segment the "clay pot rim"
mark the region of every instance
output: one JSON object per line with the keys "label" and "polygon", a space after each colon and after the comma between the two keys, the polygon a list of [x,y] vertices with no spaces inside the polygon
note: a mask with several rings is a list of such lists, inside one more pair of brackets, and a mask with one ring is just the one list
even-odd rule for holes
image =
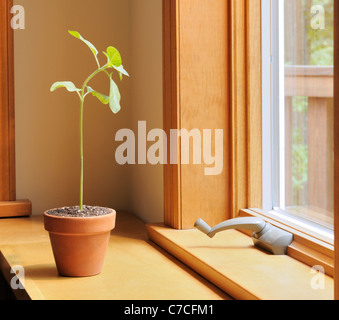
{"label": "clay pot rim", "polygon": [[64,207],[59,207],[61,208],[55,208],[46,210],[43,214],[45,216],[52,219],[67,220],[86,220],[90,219],[94,220],[97,219],[101,219],[105,217],[110,217],[108,216],[116,215],[116,211],[114,209],[106,207],[102,207],[102,208],[109,209],[110,211],[108,214],[96,216],[75,217],[70,217],[56,216],[48,214],[49,211],[57,210],[62,208]]}
{"label": "clay pot rim", "polygon": [[44,224],[45,230],[51,233],[66,234],[90,234],[106,232],[113,230],[115,228],[116,214],[116,210],[109,208],[111,212],[107,214],[99,216],[87,217],[63,217],[55,216],[47,214],[48,211],[44,212],[43,216],[44,218]]}

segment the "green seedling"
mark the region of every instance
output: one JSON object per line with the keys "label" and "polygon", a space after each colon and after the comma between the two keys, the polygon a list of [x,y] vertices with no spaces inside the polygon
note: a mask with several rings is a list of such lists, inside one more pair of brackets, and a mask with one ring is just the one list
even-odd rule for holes
{"label": "green seedling", "polygon": [[[102,103],[109,106],[112,112],[116,115],[121,109],[120,102],[121,96],[117,85],[112,78],[113,72],[108,72],[115,69],[119,74],[120,80],[122,80],[123,76],[129,76],[129,75],[122,65],[122,61],[120,53],[116,48],[109,46],[105,52],[102,53],[107,57],[107,62],[105,65],[101,66],[98,59],[98,51],[92,43],[85,39],[76,31],[68,31],[70,35],[71,35],[85,43],[89,48],[93,54],[98,67],[84,82],[81,88],[77,88],[73,82],[67,81],[55,82],[52,86],[50,90],[52,92],[59,88],[64,88],[68,91],[77,93],[80,99],[80,158],[81,162],[80,169],[80,210],[83,210],[83,195],[84,159],[83,136],[83,123],[84,103],[86,96],[90,94],[98,99]],[[93,78],[103,71],[108,77],[110,84],[110,91],[108,96],[105,95],[91,88],[88,84]]]}

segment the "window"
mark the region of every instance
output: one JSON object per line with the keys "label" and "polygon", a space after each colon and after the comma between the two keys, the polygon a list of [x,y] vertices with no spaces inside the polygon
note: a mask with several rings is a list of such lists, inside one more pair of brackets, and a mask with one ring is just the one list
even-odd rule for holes
{"label": "window", "polygon": [[263,196],[264,208],[277,216],[320,234],[331,242],[334,238],[333,171],[334,167],[333,162],[333,48],[333,0],[264,0],[262,8],[263,26]]}
{"label": "window", "polygon": [[[191,105],[181,99],[192,96],[201,101],[202,90],[188,91],[189,86],[177,85],[183,80],[189,80],[190,84],[206,86],[206,75],[213,75],[213,79],[223,79],[226,70],[227,79],[225,92],[229,91],[226,104],[218,98],[210,101],[221,101],[221,110],[230,115],[224,131],[230,128],[232,133],[224,140],[227,153],[227,161],[224,166],[229,173],[230,179],[215,181],[205,179],[202,184],[186,174],[182,176],[180,163],[175,169],[165,165],[165,226],[148,226],[150,238],[211,281],[230,288],[221,274],[227,276],[231,273],[228,267],[221,271],[225,266],[225,256],[220,255],[221,247],[227,248],[227,242],[221,242],[217,255],[215,250],[210,251],[212,256],[208,257],[196,253],[197,263],[192,260],[192,251],[201,250],[208,254],[210,242],[197,247],[193,230],[179,231],[193,226],[191,222],[177,226],[176,220],[203,218],[209,225],[239,216],[255,216],[294,234],[294,240],[288,251],[289,258],[283,260],[271,258],[263,270],[278,271],[276,278],[280,281],[267,283],[267,276],[256,277],[261,286],[266,283],[277,292],[277,285],[285,282],[281,280],[281,270],[292,270],[286,283],[294,293],[297,286],[295,281],[290,281],[296,266],[323,266],[326,274],[332,277],[335,273],[334,262],[339,262],[339,250],[334,251],[332,230],[321,225],[321,220],[312,225],[311,215],[307,220],[300,220],[300,215],[291,215],[293,205],[286,206],[287,184],[286,163],[293,158],[286,153],[285,98],[285,58],[283,34],[289,39],[290,32],[286,30],[284,0],[214,0],[220,7],[210,6],[210,0],[194,1],[164,0],[164,97],[164,120],[172,126],[172,118],[176,124],[182,115],[188,114],[193,123],[205,117],[201,107],[192,116]],[[216,189],[218,193],[213,202],[217,203],[224,200],[219,191],[229,197],[225,202],[227,211],[213,210],[214,206],[204,209],[183,210],[181,203],[188,199],[196,205],[203,204]],[[184,68],[187,61],[198,66],[202,53],[195,54],[197,47],[208,52],[208,57],[200,66],[207,67],[207,71],[197,68],[202,74],[195,78],[202,80],[201,85],[186,76],[192,68]],[[339,126],[334,128],[335,173],[334,188],[337,196],[339,190]],[[211,52],[217,52],[226,57],[228,66],[216,69],[212,74],[206,61],[211,61]],[[320,3],[300,0],[301,5],[311,4],[308,17],[303,17],[299,21],[309,23],[321,11],[312,12],[312,7]],[[333,90],[332,78],[322,70],[319,75],[331,82],[326,88],[336,95],[334,104],[338,103],[338,90]],[[239,279],[231,278],[237,292],[238,280],[244,278],[238,266],[245,264],[240,261],[234,264]],[[212,45],[198,45],[202,39],[203,34],[209,41],[212,35],[218,40]],[[315,77],[308,69],[301,78],[313,81]],[[339,70],[334,68],[335,87],[339,88]],[[281,266],[282,261],[295,264],[295,260],[302,261],[290,268]],[[208,85],[208,92],[221,87],[213,82]],[[223,51],[216,48],[216,44],[223,43],[225,38],[227,44]],[[334,196],[334,210],[338,212],[339,197]],[[262,261],[255,260],[255,272],[261,269]],[[211,192],[199,192],[202,185],[207,185]],[[306,268],[299,278],[308,277],[310,269]],[[339,57],[339,50],[334,50],[335,66]],[[339,108],[334,108],[335,118],[339,122]],[[326,25],[330,25],[330,14],[326,13]],[[280,204],[280,194],[285,196],[285,204]],[[312,95],[298,94],[308,101]],[[339,43],[339,32],[336,32],[335,44]],[[337,14],[339,10],[339,4],[333,1]],[[197,28],[202,25],[205,32],[197,32]],[[220,14],[226,12],[226,19],[220,19]],[[336,235],[339,225],[336,213]],[[208,18],[205,12],[214,9]],[[192,35],[199,38],[188,42]],[[296,4],[299,0],[291,0],[290,4]],[[317,233],[309,231],[313,226]],[[338,20],[333,22],[338,29]],[[313,84],[314,90],[321,87]],[[300,227],[306,224],[309,230]],[[338,298],[339,289],[335,280]],[[305,288],[305,292],[316,293]],[[243,267],[244,274],[250,273]],[[294,80],[299,80],[295,72]],[[252,265],[246,260],[246,266]],[[208,103],[209,108],[215,104]],[[241,259],[242,253],[236,255]],[[318,235],[323,231],[325,236]],[[205,105],[199,102],[198,106]],[[194,11],[195,6],[200,7]]]}

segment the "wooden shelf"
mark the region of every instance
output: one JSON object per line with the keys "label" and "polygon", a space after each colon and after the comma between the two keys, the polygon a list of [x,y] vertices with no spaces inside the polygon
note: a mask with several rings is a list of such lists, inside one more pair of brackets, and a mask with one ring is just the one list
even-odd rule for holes
{"label": "wooden shelf", "polygon": [[59,276],[56,269],[48,235],[44,229],[42,217],[37,215],[29,218],[0,219],[0,270],[8,284],[14,275],[9,272],[14,265],[23,266],[25,271],[25,290],[12,290],[18,299],[47,300],[186,300],[228,300],[230,297],[153,243],[148,239],[144,223],[129,213],[119,213],[117,217],[117,228],[113,230],[103,271],[99,276],[85,278],[65,278]]}

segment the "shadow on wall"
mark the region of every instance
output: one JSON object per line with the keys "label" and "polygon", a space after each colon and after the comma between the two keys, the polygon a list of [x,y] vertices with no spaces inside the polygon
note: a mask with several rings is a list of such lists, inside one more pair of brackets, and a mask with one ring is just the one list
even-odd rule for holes
{"label": "shadow on wall", "polygon": [[[113,115],[108,107],[102,105],[93,97],[88,98],[85,105],[84,126],[85,153],[84,194],[86,204],[112,207],[118,210],[130,210],[147,222],[163,221],[163,175],[161,166],[119,166],[115,160],[115,151],[119,144],[115,139],[115,133],[122,128],[136,129],[139,120],[146,120],[149,128],[162,128],[162,77],[161,0],[99,0],[94,7],[92,1],[84,0],[79,7],[76,1],[56,0],[31,0],[23,4],[18,1],[13,3],[23,5],[25,12],[25,30],[15,30],[16,154],[17,198],[29,198],[33,202],[33,214],[40,214],[47,209],[77,204],[79,195],[79,174],[80,170],[79,149],[79,105],[77,96],[58,92],[51,94],[49,90],[52,83],[56,81],[72,81],[77,85],[83,83],[85,77],[96,68],[95,60],[86,46],[70,37],[66,30],[78,30],[85,38],[94,43],[100,52],[106,50],[107,46],[112,45],[118,48],[123,58],[123,64],[132,77],[118,84],[120,89],[122,110],[119,114]],[[106,79],[100,77],[91,84],[107,93],[109,89]],[[101,54],[100,61],[104,61],[105,57]]]}

